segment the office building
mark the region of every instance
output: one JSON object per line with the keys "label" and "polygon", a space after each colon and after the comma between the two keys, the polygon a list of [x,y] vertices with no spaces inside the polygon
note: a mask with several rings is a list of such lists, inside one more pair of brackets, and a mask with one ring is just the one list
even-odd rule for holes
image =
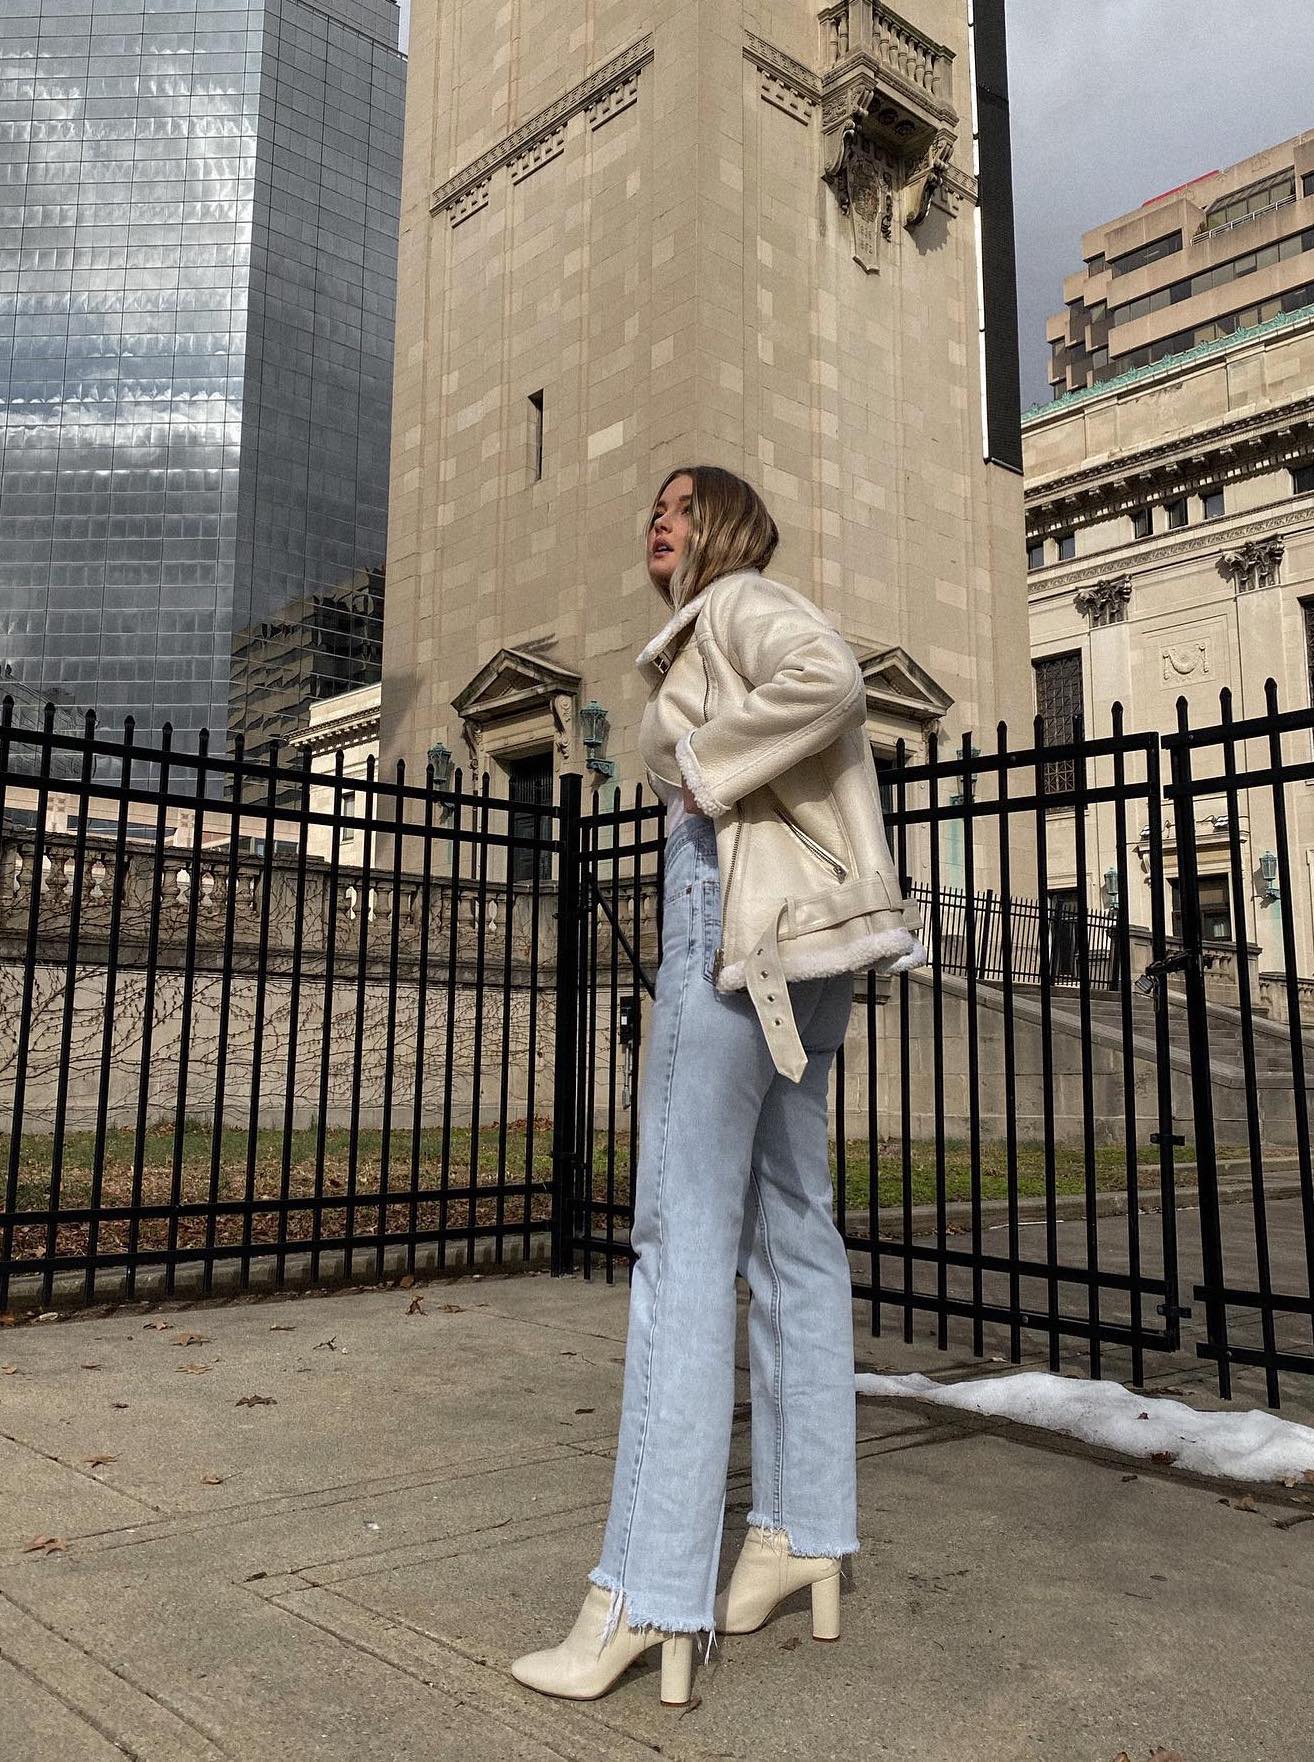
{"label": "office building", "polygon": [[[332,652],[344,602],[359,607],[361,579],[380,579],[384,556],[404,64],[394,0],[4,0],[0,50],[0,656],[30,690],[97,711],[103,728],[135,717],[139,740],[155,740],[167,721],[183,745],[208,725],[218,741],[244,729],[258,746],[302,726],[310,701],[378,675],[377,607],[362,671]],[[278,648],[278,715],[262,701],[270,644]]]}

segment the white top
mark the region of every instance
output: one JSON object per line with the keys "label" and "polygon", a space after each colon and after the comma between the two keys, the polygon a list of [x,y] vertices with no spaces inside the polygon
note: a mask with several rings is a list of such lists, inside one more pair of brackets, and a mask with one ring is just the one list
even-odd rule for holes
{"label": "white top", "polygon": [[[691,810],[686,808],[684,803],[682,786],[672,785],[654,777],[652,779],[659,797],[664,801],[666,809],[665,831],[667,838]],[[703,817],[700,809],[692,811]]]}

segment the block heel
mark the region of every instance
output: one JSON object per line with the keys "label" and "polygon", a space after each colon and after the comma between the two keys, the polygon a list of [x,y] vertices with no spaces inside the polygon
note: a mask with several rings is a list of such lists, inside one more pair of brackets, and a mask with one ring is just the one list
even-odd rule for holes
{"label": "block heel", "polygon": [[693,1636],[689,1634],[677,1634],[663,1640],[661,1651],[661,1667],[660,1696],[664,1706],[686,1706],[692,1698]]}
{"label": "block heel", "polygon": [[834,1641],[840,1637],[840,1574],[836,1572],[812,1583],[811,1591],[812,1615],[812,1632],[815,1640]]}

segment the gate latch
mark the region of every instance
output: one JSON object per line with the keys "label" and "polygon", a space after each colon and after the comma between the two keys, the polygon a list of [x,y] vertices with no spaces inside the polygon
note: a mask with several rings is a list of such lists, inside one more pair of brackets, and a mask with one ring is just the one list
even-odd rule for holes
{"label": "gate latch", "polygon": [[1156,1313],[1166,1319],[1172,1320],[1189,1319],[1192,1315],[1192,1307],[1164,1302],[1156,1305]]}
{"label": "gate latch", "polygon": [[618,1009],[617,1042],[623,1053],[621,1106],[628,1110],[632,1104],[632,1093],[640,1030],[640,1017],[636,1000],[628,997],[620,1000]]}

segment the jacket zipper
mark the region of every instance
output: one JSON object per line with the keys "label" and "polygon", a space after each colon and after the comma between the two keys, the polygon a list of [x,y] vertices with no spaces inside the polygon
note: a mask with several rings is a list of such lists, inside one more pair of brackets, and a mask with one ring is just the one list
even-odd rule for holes
{"label": "jacket zipper", "polygon": [[839,880],[845,880],[848,871],[845,865],[801,829],[783,808],[778,806],[781,817],[786,824],[809,849],[829,866]]}
{"label": "jacket zipper", "polygon": [[[721,919],[723,935],[728,915],[728,903],[735,873],[735,866],[732,859],[730,875],[726,879],[721,901]],[[712,979],[713,985],[720,973],[724,963],[724,947],[722,943],[715,952],[712,969]],[[738,856],[738,847],[742,837],[742,821],[735,837],[734,856]],[[734,804],[733,811],[738,819],[740,811],[738,804]]]}
{"label": "jacket zipper", "polygon": [[[845,865],[803,831],[783,809],[778,806],[778,810],[785,823],[808,848],[828,865],[839,881],[845,880],[848,871]],[[712,970],[713,983],[718,976],[724,963],[724,951],[721,945],[715,952]],[[730,886],[728,882],[722,904],[722,919],[723,927],[728,915],[728,905]],[[734,848],[738,855],[738,837]]]}

